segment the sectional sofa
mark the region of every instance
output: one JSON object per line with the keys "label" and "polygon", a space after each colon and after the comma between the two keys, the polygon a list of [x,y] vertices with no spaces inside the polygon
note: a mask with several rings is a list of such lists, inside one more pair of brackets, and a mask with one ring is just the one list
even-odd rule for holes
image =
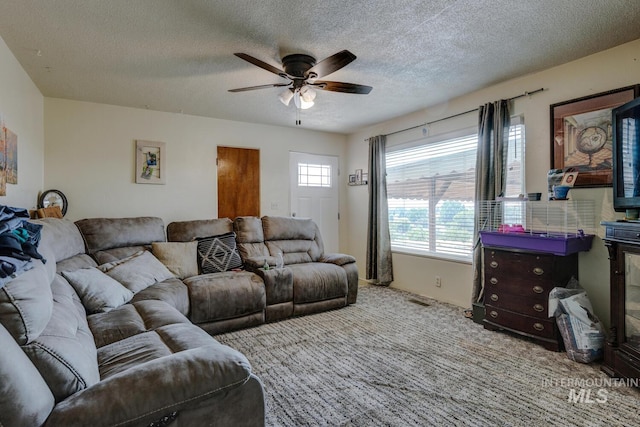
{"label": "sectional sofa", "polygon": [[[341,254],[325,254],[320,234],[313,221],[279,217],[220,219],[173,222],[166,227],[158,217],[133,218],[92,218],[75,222],[52,218],[33,221],[44,226],[38,250],[46,262],[34,260],[34,267],[0,287],[0,425],[5,426],[134,426],[242,426],[265,425],[264,389],[245,356],[215,340],[214,334],[344,306],[357,301],[357,269],[353,257]],[[281,254],[285,267],[274,268]]]}

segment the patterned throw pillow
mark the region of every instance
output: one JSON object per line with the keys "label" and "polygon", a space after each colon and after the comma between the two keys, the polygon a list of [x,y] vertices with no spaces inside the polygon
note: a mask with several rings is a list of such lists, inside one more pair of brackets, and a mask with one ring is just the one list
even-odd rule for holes
{"label": "patterned throw pillow", "polygon": [[198,264],[202,274],[228,271],[233,269],[242,268],[242,261],[236,247],[235,232],[224,233],[226,234],[197,239],[198,243]]}

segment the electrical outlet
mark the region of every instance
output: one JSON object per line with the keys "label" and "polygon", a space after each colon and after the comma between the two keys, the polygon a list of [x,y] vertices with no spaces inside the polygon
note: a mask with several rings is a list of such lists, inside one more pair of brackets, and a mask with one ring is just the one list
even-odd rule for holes
{"label": "electrical outlet", "polygon": [[439,276],[435,276],[435,286],[437,287],[441,287],[441,277]]}

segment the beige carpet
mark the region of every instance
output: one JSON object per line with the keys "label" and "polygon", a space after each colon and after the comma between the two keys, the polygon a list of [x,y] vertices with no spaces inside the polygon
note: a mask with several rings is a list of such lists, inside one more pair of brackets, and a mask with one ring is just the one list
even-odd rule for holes
{"label": "beige carpet", "polygon": [[586,365],[570,361],[564,353],[550,352],[535,344],[503,333],[487,331],[463,316],[462,309],[422,298],[429,306],[411,302],[417,296],[392,289],[364,286],[359,289],[358,303],[343,309],[293,319],[217,336],[220,341],[245,353],[266,388],[267,426],[636,426],[640,425],[640,393],[636,389],[607,384],[609,378],[600,372],[598,364]]}

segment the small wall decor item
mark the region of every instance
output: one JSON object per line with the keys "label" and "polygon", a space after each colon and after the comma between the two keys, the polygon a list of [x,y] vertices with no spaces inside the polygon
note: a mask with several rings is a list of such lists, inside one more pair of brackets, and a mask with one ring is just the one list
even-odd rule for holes
{"label": "small wall decor item", "polygon": [[550,105],[551,131],[551,169],[564,169],[571,168],[579,173],[575,178],[574,187],[585,187],[612,186],[612,109],[640,96],[640,85],[634,85]]}
{"label": "small wall decor item", "polygon": [[18,167],[17,146],[17,142],[18,138],[16,134],[6,127],[3,129],[5,134],[6,160],[6,182],[9,184],[18,184]]}
{"label": "small wall decor item", "polygon": [[165,143],[152,141],[136,140],[136,183],[145,184],[165,184],[166,180]]}
{"label": "small wall decor item", "polygon": [[355,170],[356,180],[356,184],[361,184],[362,180],[362,169],[357,169]]}
{"label": "small wall decor item", "polygon": [[67,197],[60,191],[55,189],[51,189],[42,192],[38,200],[38,204],[37,205],[38,209],[45,209],[49,208],[58,207],[60,210],[63,216],[66,214],[68,206]]}
{"label": "small wall decor item", "polygon": [[368,184],[368,173],[362,173],[361,184],[365,185]]}
{"label": "small wall decor item", "polygon": [[356,185],[356,175],[354,174],[350,174],[348,177],[348,184],[351,185]]}
{"label": "small wall decor item", "polygon": [[0,130],[0,196],[6,196],[7,172],[7,161],[6,138],[5,130],[4,126]]}

